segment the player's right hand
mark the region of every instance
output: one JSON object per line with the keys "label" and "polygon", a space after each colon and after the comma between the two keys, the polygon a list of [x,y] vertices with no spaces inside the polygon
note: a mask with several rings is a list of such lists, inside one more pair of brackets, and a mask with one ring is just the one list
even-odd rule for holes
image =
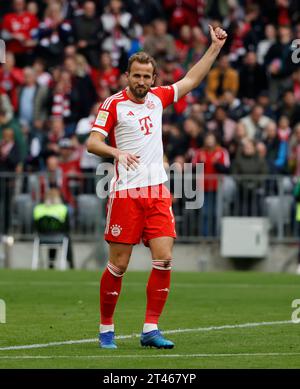
{"label": "player's right hand", "polygon": [[133,154],[128,153],[123,151],[119,151],[117,158],[116,158],[122,166],[124,166],[127,170],[131,169],[132,170],[136,170],[137,167],[140,162],[139,159],[140,157]]}

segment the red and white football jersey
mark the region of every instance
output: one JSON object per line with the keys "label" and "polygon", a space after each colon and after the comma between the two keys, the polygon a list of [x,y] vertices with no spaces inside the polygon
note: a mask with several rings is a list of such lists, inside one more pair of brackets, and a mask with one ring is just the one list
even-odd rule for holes
{"label": "red and white football jersey", "polygon": [[[24,35],[24,41],[31,39],[31,35],[34,29],[38,29],[39,22],[35,15],[25,11],[19,14],[15,13],[10,13],[4,16],[3,21],[2,28],[2,32],[4,39],[10,39],[11,33],[19,33]],[[25,47],[23,43],[13,39],[8,41],[7,46],[7,50],[16,53],[23,53],[30,50],[30,48]]]}
{"label": "red and white football jersey", "polygon": [[114,176],[111,182],[110,191],[116,191],[126,189],[143,187],[153,185],[157,185],[167,181],[167,175],[164,168],[163,161],[162,126],[162,117],[163,109],[177,100],[178,92],[176,84],[169,86],[151,88],[146,97],[144,103],[136,103],[129,99],[126,89],[106,99],[100,107],[91,131],[97,131],[109,137],[111,146],[135,155],[140,156],[140,163],[136,170],[128,170],[116,161]]}

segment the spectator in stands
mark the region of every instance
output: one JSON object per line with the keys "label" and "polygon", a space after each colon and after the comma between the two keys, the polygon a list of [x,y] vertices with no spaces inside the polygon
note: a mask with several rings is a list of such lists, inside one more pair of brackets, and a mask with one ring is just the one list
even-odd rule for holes
{"label": "spectator in stands", "polygon": [[21,157],[17,142],[15,140],[14,135],[14,131],[10,128],[5,128],[2,132],[2,138],[0,142],[0,173],[5,173],[9,176],[0,176],[0,204],[5,204],[4,211],[1,216],[2,221],[0,224],[1,231],[0,229],[0,234],[7,234],[9,228],[10,222],[10,218],[11,200],[13,196],[15,184],[15,177],[10,175],[10,173],[15,173],[21,171]]}
{"label": "spectator in stands", "polygon": [[191,162],[193,160],[195,153],[199,148],[203,147],[204,135],[204,128],[202,123],[195,118],[189,117],[184,120],[183,125],[183,129],[186,141],[185,144],[185,148],[186,150],[185,155],[187,162]]}
{"label": "spectator in stands", "polygon": [[175,41],[172,35],[167,33],[167,22],[163,19],[157,19],[152,22],[153,28],[153,34],[148,36],[145,40],[144,46],[144,50],[156,59],[159,64],[163,63],[166,56],[175,56],[176,52]]}
{"label": "spectator in stands", "polygon": [[285,115],[289,118],[291,127],[294,127],[299,121],[300,123],[300,103],[297,102],[294,94],[292,90],[288,90],[283,94],[283,98],[281,103],[280,101],[278,104],[277,117],[279,117],[283,115]]}
{"label": "spectator in stands", "polygon": [[182,64],[184,64],[188,55],[188,54],[192,47],[192,29],[190,25],[186,24],[185,24],[183,25],[182,25],[179,31],[179,35],[177,39],[175,41],[176,52],[178,57],[178,62]]}
{"label": "spectator in stands", "polygon": [[244,41],[247,35],[251,28],[250,23],[244,16],[237,16],[233,13],[231,16],[231,21],[228,28],[229,36],[229,40],[226,46],[225,43],[225,51],[227,46],[228,47],[227,51],[229,52],[229,57],[232,64],[237,64],[237,65],[241,62],[241,58],[246,54],[245,42]]}
{"label": "spectator in stands", "polygon": [[278,34],[278,41],[273,44],[268,51],[265,57],[265,65],[266,65],[270,82],[270,88],[269,92],[272,103],[276,103],[276,102],[280,95],[287,86],[288,84],[288,80],[292,73],[296,68],[296,64],[293,63],[292,58],[291,52],[292,38],[292,32],[291,27],[286,25],[287,26],[280,26]]}
{"label": "spectator in stands", "polygon": [[[68,237],[69,241],[67,255],[67,260],[71,269],[74,269],[72,246],[69,234],[70,226],[68,207],[63,203],[59,189],[55,187],[51,187],[46,193],[44,202],[36,205],[33,211],[33,216],[35,228],[37,232],[43,235],[52,236],[56,234],[62,234]],[[57,249],[53,248],[49,248],[49,269],[53,269],[55,260],[56,259]]]}
{"label": "spectator in stands", "polygon": [[[192,39],[191,46],[187,54],[187,56],[183,64],[184,68],[188,69],[201,58],[205,51],[208,39],[202,30],[199,26],[197,26],[192,28]],[[201,88],[201,85],[198,87]]]}
{"label": "spectator in stands", "polygon": [[159,82],[163,85],[171,85],[176,82],[183,77],[184,72],[179,63],[177,59],[177,57],[168,55],[165,58],[159,71]]}
{"label": "spectator in stands", "polygon": [[97,103],[93,105],[89,115],[86,117],[79,120],[76,127],[75,133],[81,143],[84,142],[87,138],[90,132],[91,127],[93,124],[95,120],[97,113],[99,105],[98,103]]}
{"label": "spectator in stands", "polygon": [[15,66],[15,55],[11,52],[6,52],[6,62],[0,68],[0,85],[2,90],[6,92],[9,97],[14,110],[16,111],[18,107],[18,89],[22,84],[24,80],[23,74],[23,70]]}
{"label": "spectator in stands", "polygon": [[258,155],[256,148],[256,142],[252,139],[245,139],[242,146],[242,152],[237,155],[232,165],[232,174],[237,175],[246,175],[246,179],[242,177],[237,181],[238,187],[238,203],[237,210],[239,216],[258,216],[261,214],[260,199],[260,194],[259,190],[260,186],[260,182],[258,178],[252,178],[255,176],[263,175],[268,173],[268,169],[267,162]]}
{"label": "spectator in stands", "polygon": [[35,72],[38,85],[43,86],[48,88],[52,87],[52,78],[51,74],[47,71],[46,70],[46,65],[45,61],[41,58],[37,58],[34,62],[33,64],[33,68]]}
{"label": "spectator in stands", "polygon": [[59,166],[62,172],[62,191],[64,199],[73,209],[76,205],[75,196],[82,191],[81,190],[82,179],[80,165],[80,155],[76,149],[75,150],[74,144],[70,138],[64,138],[59,141]]}
{"label": "spectator in stands", "polygon": [[87,62],[84,57],[77,54],[75,58],[69,57],[65,59],[64,64],[65,69],[69,74],[71,78],[71,88],[70,95],[71,105],[70,107],[71,111],[71,115],[66,124],[68,124],[67,134],[73,134],[75,130],[77,121],[82,118],[88,116],[93,105],[97,101],[97,97],[95,89],[91,78],[89,74],[89,68]]}
{"label": "spectator in stands", "polygon": [[27,6],[26,8],[27,12],[34,16],[38,19],[39,9],[39,7],[36,1],[32,0],[34,1],[29,1],[27,2]]}
{"label": "spectator in stands", "polygon": [[91,66],[95,67],[99,66],[98,58],[99,54],[100,42],[100,32],[101,28],[100,21],[96,14],[96,6],[94,2],[89,0],[83,2],[83,14],[79,16],[75,17],[73,25],[74,31],[74,37],[76,42],[76,46],[80,54],[84,55],[89,62]]}
{"label": "spectator in stands", "polygon": [[235,97],[234,93],[230,90],[226,90],[224,93],[222,106],[223,106],[227,113],[229,118],[235,121],[238,121],[241,117],[246,116],[249,111],[249,109],[247,105],[243,104],[239,98]]}
{"label": "spectator in stands", "polygon": [[233,138],[227,146],[230,158],[231,164],[232,164],[238,154],[239,155],[242,151],[244,141],[247,139],[247,134],[246,129],[243,123],[242,122],[238,122],[236,126],[235,133]]}
{"label": "spectator in stands", "polygon": [[71,24],[66,20],[64,20],[62,5],[58,1],[50,2],[45,12],[44,20],[40,24],[37,33],[35,34],[35,38],[38,42],[38,55],[45,59],[49,67],[61,64],[64,52],[64,47],[74,42]]}
{"label": "spectator in stands", "polygon": [[98,108],[98,102],[92,108],[89,116],[80,120],[79,121],[76,128],[75,133],[81,145],[80,148],[80,170],[82,171],[84,178],[84,193],[95,193],[95,179],[94,175],[97,167],[102,160],[101,158],[87,152],[86,146],[86,142],[92,126],[95,120],[97,114]]}
{"label": "spectator in stands", "polygon": [[7,50],[13,53],[16,57],[18,66],[23,67],[32,63],[33,55],[33,50],[37,43],[32,39],[35,29],[37,29],[39,21],[36,16],[26,11],[26,5],[25,0],[13,0],[13,6],[14,12],[6,14],[3,19],[2,28],[2,38],[7,44]]}
{"label": "spectator in stands", "polygon": [[289,143],[290,147],[289,148],[290,150],[289,155],[289,159],[288,163],[290,172],[293,176],[300,177],[300,123],[298,123],[295,127],[293,131],[293,134],[291,138]]}
{"label": "spectator in stands", "polygon": [[222,55],[219,59],[216,67],[213,68],[209,73],[207,78],[206,95],[210,102],[215,105],[219,105],[222,101],[225,90],[231,90],[236,97],[239,87],[239,76],[236,70],[230,67],[228,56]]}
{"label": "spectator in stands", "polygon": [[261,14],[261,9],[259,4],[255,4],[251,3],[246,8],[246,13],[245,18],[250,26],[250,28],[247,34],[244,39],[244,44],[248,51],[256,50],[258,44],[264,37],[264,30],[265,22]]}
{"label": "spectator in stands", "polygon": [[61,139],[64,138],[65,134],[65,128],[63,119],[61,117],[53,116],[50,121],[50,129],[47,135],[46,144],[46,148],[45,153],[55,153],[59,153],[59,146],[58,144]]}
{"label": "spectator in stands", "polygon": [[275,108],[271,103],[269,94],[267,90],[263,91],[258,95],[256,99],[256,103],[262,107],[264,111],[264,115],[274,120],[276,120],[276,112],[274,108]]}
{"label": "spectator in stands", "polygon": [[261,5],[264,17],[270,22],[276,25],[290,25],[293,19],[298,16],[299,5],[297,0],[289,0],[291,1],[283,0],[276,0],[275,2],[265,1],[261,3]]}
{"label": "spectator in stands", "polygon": [[264,115],[263,113],[263,109],[264,108],[259,105],[255,105],[252,109],[249,115],[248,115],[244,117],[240,120],[244,125],[245,126],[248,138],[258,140],[262,139],[263,131],[265,127],[271,119]]}
{"label": "spectator in stands", "polygon": [[24,70],[24,83],[20,90],[19,101],[19,116],[20,122],[30,129],[41,129],[48,117],[48,88],[45,86],[41,86],[37,83],[36,74],[32,67],[25,67]]}
{"label": "spectator in stands", "polygon": [[25,138],[23,133],[22,132],[21,127],[18,121],[13,115],[10,120],[10,115],[7,114],[7,109],[6,111],[5,105],[1,105],[1,100],[0,102],[0,141],[2,138],[2,136],[4,129],[9,128],[13,130],[16,143],[20,152],[21,157],[21,161],[24,161],[27,155],[27,146]]}
{"label": "spectator in stands", "polygon": [[119,87],[120,70],[112,65],[112,61],[110,53],[104,50],[100,55],[99,67],[96,69],[92,69],[91,75],[93,82],[95,88],[98,94],[102,88],[108,87],[111,93],[115,93]]}
{"label": "spectator in stands", "polygon": [[206,3],[205,13],[208,18],[215,20],[223,20],[228,14],[229,9],[229,5],[228,2],[225,2],[221,0],[207,0]]}
{"label": "spectator in stands", "polygon": [[265,129],[265,136],[264,143],[266,147],[266,161],[268,165],[268,170],[270,174],[281,174],[287,172],[288,148],[288,137],[281,137],[278,130],[275,122],[271,121],[267,125]]}
{"label": "spectator in stands", "polygon": [[[63,179],[63,174],[62,170],[59,166],[59,160],[57,154],[52,153],[47,155],[46,162],[46,168],[43,172],[39,177],[39,193],[43,202],[45,200],[45,196],[48,190],[52,187],[57,187],[62,193]],[[65,197],[64,200],[65,202]]]}
{"label": "spectator in stands", "polygon": [[193,27],[198,25],[204,15],[205,9],[205,0],[180,0],[182,1],[174,0],[164,0],[164,4],[167,15],[167,18],[169,21],[170,28],[175,35],[185,23]]}
{"label": "spectator in stands", "polygon": [[278,123],[278,135],[279,139],[283,141],[288,142],[291,135],[292,131],[290,127],[290,123],[289,118],[285,115],[283,115],[279,118]]}
{"label": "spectator in stands", "polygon": [[212,120],[207,123],[207,129],[215,134],[217,141],[217,143],[221,145],[226,147],[230,143],[234,136],[236,126],[236,122],[228,117],[226,110],[221,106],[217,107]]}
{"label": "spectator in stands", "polygon": [[229,157],[227,150],[218,145],[216,136],[211,132],[204,137],[204,146],[196,151],[192,160],[192,164],[195,165],[198,163],[204,163],[204,195],[205,199],[202,211],[203,220],[202,227],[202,232],[203,236],[215,236],[216,232],[216,213],[218,181],[219,180],[212,176],[212,175],[228,173],[230,164]]}
{"label": "spectator in stands", "polygon": [[248,100],[251,100],[251,106],[255,101],[255,100],[260,93],[267,88],[267,80],[265,72],[263,66],[257,63],[257,58],[255,52],[250,51],[245,56],[243,65],[241,66],[239,76],[240,80],[239,93],[239,97],[247,104],[249,104]]}
{"label": "spectator in stands", "polygon": [[[177,61],[177,57],[167,55],[161,65],[156,85],[171,85],[181,79],[183,75],[183,69]],[[164,113],[167,118],[169,112],[174,110],[177,115],[176,119],[180,117],[185,111],[187,107],[188,103],[189,95],[193,99],[191,92],[188,96],[183,97],[176,102],[175,101],[173,107],[168,107]]]}
{"label": "spectator in stands", "polygon": [[203,123],[205,120],[205,114],[207,109],[207,105],[204,100],[202,103],[198,102],[196,102],[193,104],[189,106],[189,109],[186,116],[187,117],[194,119]]}
{"label": "spectator in stands", "polygon": [[131,40],[138,37],[142,31],[139,25],[135,23],[131,14],[123,10],[123,4],[122,0],[110,0],[108,5],[105,9],[105,11],[101,16],[101,23],[103,31],[103,34],[101,38],[102,44],[102,49],[111,53],[113,64],[113,66],[118,66],[122,72],[126,70],[127,59],[126,52],[130,50],[131,46]]}
{"label": "spectator in stands", "polygon": [[58,74],[58,78],[56,79],[56,83],[52,89],[51,106],[50,110],[53,117],[57,117],[63,119],[64,123],[68,124],[69,123],[73,123],[75,120],[72,114],[72,80],[70,72],[66,71],[63,71]]}
{"label": "spectator in stands", "polygon": [[6,123],[13,119],[13,108],[11,104],[10,100],[8,96],[5,92],[0,85],[0,110],[3,114],[3,123]]}
{"label": "spectator in stands", "polygon": [[264,31],[265,39],[261,40],[258,44],[257,47],[256,55],[257,53],[257,61],[259,65],[264,65],[265,59],[265,57],[269,49],[276,41],[276,29],[274,25],[272,24],[267,24]]}
{"label": "spectator in stands", "polygon": [[163,139],[164,149],[169,162],[171,164],[174,162],[177,156],[182,156],[183,158],[186,151],[186,139],[179,126],[174,124],[167,123],[163,125]]}
{"label": "spectator in stands", "polygon": [[126,0],[126,4],[127,10],[131,13],[133,17],[141,26],[148,25],[155,19],[162,16],[164,13],[164,6],[160,0]]}
{"label": "spectator in stands", "polygon": [[293,72],[292,77],[290,83],[290,88],[293,92],[297,103],[300,104],[300,67]]}
{"label": "spectator in stands", "polygon": [[16,172],[21,161],[21,156],[19,148],[15,138],[13,129],[7,127],[2,130],[2,138],[0,144],[0,170],[3,172]]}

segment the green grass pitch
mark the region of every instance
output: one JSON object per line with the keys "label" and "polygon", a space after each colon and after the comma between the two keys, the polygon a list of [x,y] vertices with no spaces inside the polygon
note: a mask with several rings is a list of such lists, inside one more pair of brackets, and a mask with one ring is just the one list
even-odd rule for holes
{"label": "green grass pitch", "polygon": [[[144,272],[129,272],[124,276],[122,293],[115,314],[116,335],[124,337],[117,340],[118,350],[100,350],[96,340],[98,329],[98,287],[100,273],[89,271],[26,271],[1,269],[0,274],[0,298],[6,302],[6,324],[0,324],[0,368],[99,368],[103,369],[126,368],[300,368],[300,324],[291,323],[292,301],[300,298],[300,277],[290,274],[229,272],[223,273],[189,273],[173,272],[170,296],[160,322],[161,330],[170,331],[167,336],[177,345],[171,350],[142,349],[138,335],[142,327],[145,307],[145,290],[148,274]],[[85,343],[51,345],[47,347],[4,350],[5,347],[83,340],[92,340]],[[246,323],[258,323],[247,326],[238,326]]]}

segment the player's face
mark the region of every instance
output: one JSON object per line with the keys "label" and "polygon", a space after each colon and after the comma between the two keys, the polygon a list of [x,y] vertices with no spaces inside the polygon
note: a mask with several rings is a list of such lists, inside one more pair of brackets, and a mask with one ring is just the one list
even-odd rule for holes
{"label": "player's face", "polygon": [[136,61],[134,61],[131,66],[130,72],[127,74],[128,80],[128,85],[131,92],[135,97],[139,99],[144,98],[153,84],[156,77],[153,74],[153,67],[151,63],[146,64],[142,64]]}

